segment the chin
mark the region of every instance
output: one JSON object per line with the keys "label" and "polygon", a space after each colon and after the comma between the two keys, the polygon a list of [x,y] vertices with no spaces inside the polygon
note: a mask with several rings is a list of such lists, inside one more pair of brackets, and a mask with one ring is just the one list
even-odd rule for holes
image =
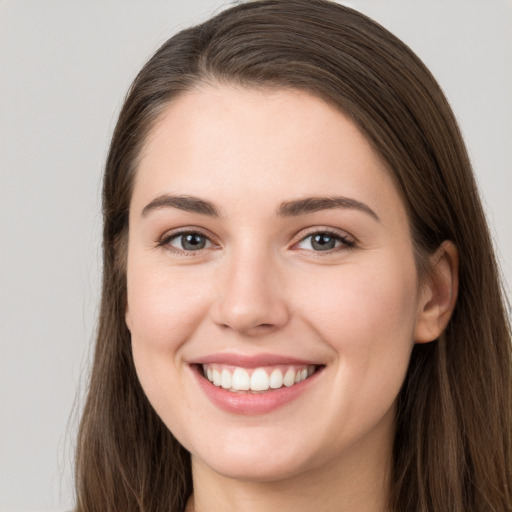
{"label": "chin", "polygon": [[275,431],[273,442],[269,442],[269,435],[258,435],[256,427],[254,434],[246,432],[242,444],[228,435],[224,436],[221,442],[196,445],[196,450],[192,449],[192,465],[204,465],[218,474],[231,479],[255,482],[276,482],[296,477],[322,464],[321,455],[317,450],[310,450],[309,456],[306,450],[307,439],[293,441],[288,434],[276,435]]}
{"label": "chin", "polygon": [[257,482],[276,482],[292,478],[299,475],[305,471],[306,463],[297,461],[297,457],[288,458],[256,455],[253,457],[243,457],[238,454],[235,457],[228,454],[222,454],[219,458],[218,456],[213,460],[206,460],[200,461],[216,473],[226,478],[244,481]]}

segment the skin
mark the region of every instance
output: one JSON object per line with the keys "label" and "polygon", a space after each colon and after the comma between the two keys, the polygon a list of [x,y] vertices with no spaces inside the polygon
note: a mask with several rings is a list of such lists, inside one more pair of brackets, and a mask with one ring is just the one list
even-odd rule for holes
{"label": "skin", "polygon": [[[389,170],[352,122],[321,100],[302,91],[250,89],[205,85],[176,99],[167,108],[148,137],[137,172],[131,203],[127,269],[128,297],[126,321],[132,335],[133,356],[141,385],[159,416],[192,456],[194,495],[186,510],[312,511],[322,502],[322,511],[385,511],[387,502],[396,398],[405,376],[413,344],[435,339],[447,324],[456,296],[456,249],[446,242],[432,258],[432,280],[420,287],[406,211]],[[211,353],[280,354],[326,365],[313,384],[292,401],[270,413],[240,416],[220,409],[206,397],[188,363]],[[378,218],[358,208],[331,208],[296,216],[277,215],[281,203],[310,196],[351,198],[368,206]],[[163,194],[194,196],[213,203],[221,215],[215,217],[164,205],[142,214],[145,207]],[[183,250],[181,237],[170,237],[181,227],[200,233],[209,239],[203,250]],[[349,241],[351,248],[339,240],[332,251],[316,251],[309,235],[329,230]]]}

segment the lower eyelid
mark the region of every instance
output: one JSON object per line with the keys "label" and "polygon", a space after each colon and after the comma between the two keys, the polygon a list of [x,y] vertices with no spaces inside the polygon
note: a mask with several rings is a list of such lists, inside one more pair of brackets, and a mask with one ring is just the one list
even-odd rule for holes
{"label": "lower eyelid", "polygon": [[[201,252],[202,250],[210,248],[215,245],[212,241],[210,237],[199,231],[189,230],[185,230],[177,232],[170,233],[163,236],[157,243],[157,247],[162,247],[177,253],[188,253]],[[172,242],[178,240],[182,237],[189,234],[198,235],[206,239],[206,247],[194,251],[190,250],[186,250],[182,248],[171,245]]]}
{"label": "lower eyelid", "polygon": [[[191,229],[176,232],[165,235],[157,242],[157,246],[166,248],[172,252],[190,255],[196,254],[206,249],[210,249],[215,247],[219,248],[219,245],[214,243],[210,237],[200,231]],[[293,247],[321,254],[321,253],[328,254],[340,249],[342,250],[356,248],[357,242],[350,237],[334,232],[326,230],[319,230],[310,233],[304,236],[297,242],[293,244]],[[327,235],[333,237],[336,241],[335,247],[323,251],[310,248],[300,248],[299,245],[317,234]],[[171,242],[178,239],[183,236],[190,234],[196,234],[206,239],[206,245],[202,248],[194,250],[187,250],[170,244]]]}
{"label": "lower eyelid", "polygon": [[[352,248],[356,245],[356,241],[349,237],[338,233],[325,230],[320,230],[308,234],[302,237],[299,241],[294,244],[295,247],[316,235],[320,234],[325,235],[332,237],[336,240],[337,245],[331,251],[338,248],[343,247],[348,248]],[[324,251],[329,253],[329,250]],[[321,251],[314,251],[317,252],[323,252]]]}

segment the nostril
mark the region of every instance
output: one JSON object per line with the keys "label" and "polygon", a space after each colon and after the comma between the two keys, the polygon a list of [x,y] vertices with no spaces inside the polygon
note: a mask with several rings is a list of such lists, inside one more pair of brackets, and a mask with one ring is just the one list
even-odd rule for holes
{"label": "nostril", "polygon": [[280,327],[280,324],[266,323],[261,323],[246,321],[234,321],[230,323],[226,322],[219,323],[219,326],[224,330],[233,330],[244,334],[248,336],[255,336],[267,333],[276,329]]}
{"label": "nostril", "polygon": [[221,283],[222,287],[219,291],[219,294],[212,306],[211,314],[214,321],[219,325],[250,336],[267,333],[284,326],[289,321],[289,312],[286,302],[279,292],[280,287],[272,286],[244,267],[244,274],[233,276],[233,283]]}

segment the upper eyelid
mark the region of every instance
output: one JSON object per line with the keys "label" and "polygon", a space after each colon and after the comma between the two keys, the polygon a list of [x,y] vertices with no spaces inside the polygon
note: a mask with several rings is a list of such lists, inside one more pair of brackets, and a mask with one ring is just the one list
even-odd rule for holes
{"label": "upper eyelid", "polygon": [[198,234],[206,238],[215,245],[216,243],[214,241],[214,237],[210,233],[203,229],[195,226],[189,226],[191,227],[178,228],[174,230],[166,231],[163,235],[158,238],[158,243],[162,245],[166,243],[170,240],[179,236],[187,234]]}
{"label": "upper eyelid", "polygon": [[325,227],[321,227],[307,228],[298,232],[293,238],[292,246],[296,244],[304,239],[319,233],[324,233],[336,236],[340,238],[349,240],[355,244],[359,243],[358,242],[357,238],[352,235],[348,232],[340,229],[324,226]]}
{"label": "upper eyelid", "polygon": [[[218,249],[219,247],[212,239],[212,238],[204,233],[199,229],[178,228],[178,229],[170,232],[168,231],[156,242],[156,247],[173,253],[177,256],[188,257],[204,255],[204,251],[214,249]],[[172,246],[171,241],[187,234],[198,234],[206,238],[212,246],[194,250],[187,250]]]}
{"label": "upper eyelid", "polygon": [[[343,241],[350,241],[352,246],[357,246],[358,241],[355,237],[344,230],[325,226],[317,226],[301,230],[292,238],[292,242],[290,242],[290,247],[293,247],[307,238],[320,233],[325,233],[339,238]],[[218,248],[220,244],[215,241],[215,237],[206,230],[197,226],[186,226],[188,227],[177,228],[174,230],[168,231],[158,239],[158,246],[164,246],[170,242],[173,239],[185,234],[190,234],[195,233],[205,237],[210,241],[212,245]],[[198,252],[205,249],[199,249]]]}

